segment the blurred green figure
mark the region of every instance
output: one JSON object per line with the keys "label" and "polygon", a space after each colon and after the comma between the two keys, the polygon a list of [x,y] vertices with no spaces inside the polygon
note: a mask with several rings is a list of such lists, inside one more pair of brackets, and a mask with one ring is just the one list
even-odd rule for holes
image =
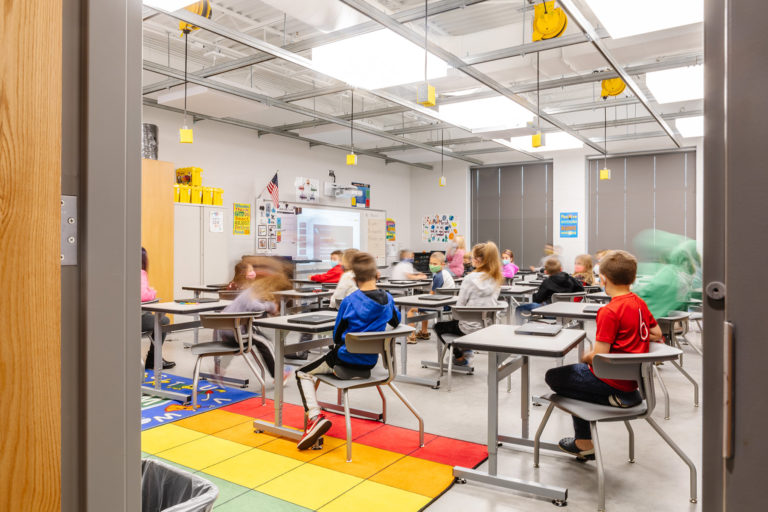
{"label": "blurred green figure", "polygon": [[635,250],[639,260],[643,261],[639,270],[648,277],[638,281],[632,290],[646,302],[652,314],[657,318],[666,316],[672,311],[686,311],[693,290],[701,286],[701,259],[696,249],[696,242],[680,235],[657,230],[645,230],[634,239]]}

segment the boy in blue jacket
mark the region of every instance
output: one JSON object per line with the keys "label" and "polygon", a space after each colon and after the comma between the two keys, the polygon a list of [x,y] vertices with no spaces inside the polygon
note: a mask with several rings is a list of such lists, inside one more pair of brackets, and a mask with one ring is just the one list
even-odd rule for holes
{"label": "boy in blue jacket", "polygon": [[327,354],[296,371],[297,381],[308,420],[305,432],[298,444],[298,450],[309,449],[324,434],[331,428],[331,422],[322,413],[317,401],[313,374],[332,374],[341,379],[362,378],[369,378],[371,369],[378,363],[378,354],[354,354],[347,351],[344,340],[347,332],[367,332],[384,331],[388,324],[395,328],[400,322],[400,315],[389,292],[377,289],[376,284],[378,270],[375,258],[367,253],[360,252],[352,258],[352,268],[358,289],[344,299],[340,305],[334,329],[334,347]]}

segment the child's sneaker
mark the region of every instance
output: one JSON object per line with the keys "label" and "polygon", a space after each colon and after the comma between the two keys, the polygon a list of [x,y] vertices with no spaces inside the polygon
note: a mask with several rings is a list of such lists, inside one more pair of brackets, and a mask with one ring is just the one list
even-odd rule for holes
{"label": "child's sneaker", "polygon": [[577,460],[582,461],[595,460],[595,453],[594,448],[589,450],[581,450],[576,446],[575,439],[571,437],[560,439],[558,445],[561,450],[572,455],[576,456]]}
{"label": "child's sneaker", "polygon": [[313,446],[319,438],[329,430],[332,425],[331,421],[325,418],[324,414],[320,414],[311,419],[306,429],[304,434],[298,443],[297,446],[299,450],[305,450]]}

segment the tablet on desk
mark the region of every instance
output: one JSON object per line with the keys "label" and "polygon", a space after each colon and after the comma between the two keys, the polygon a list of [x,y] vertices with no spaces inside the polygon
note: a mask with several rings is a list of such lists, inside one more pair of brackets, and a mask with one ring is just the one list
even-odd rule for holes
{"label": "tablet on desk", "polygon": [[535,322],[529,322],[519,327],[515,330],[516,334],[534,335],[553,336],[557,335],[562,329],[562,325],[552,325],[547,323]]}
{"label": "tablet on desk", "polygon": [[174,302],[181,304],[200,304],[217,302],[220,300],[217,298],[189,298],[185,299],[176,299]]}
{"label": "tablet on desk", "polygon": [[291,323],[310,325],[317,325],[330,322],[335,321],[336,317],[335,315],[321,314],[309,314],[292,318],[288,318],[286,322]]}
{"label": "tablet on desk", "polygon": [[423,295],[419,296],[419,299],[425,301],[439,301],[451,299],[454,297],[449,295],[432,294],[430,295]]}

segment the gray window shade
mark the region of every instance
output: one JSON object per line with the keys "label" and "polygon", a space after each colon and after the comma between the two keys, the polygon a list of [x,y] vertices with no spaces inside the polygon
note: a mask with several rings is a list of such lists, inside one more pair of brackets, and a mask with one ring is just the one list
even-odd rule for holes
{"label": "gray window shade", "polygon": [[604,159],[592,159],[588,161],[589,252],[595,252],[602,249],[620,249],[633,250],[633,241],[637,234],[646,229],[658,229],[691,237],[695,237],[695,204],[696,198],[695,181],[695,152],[686,151],[653,155],[643,155],[609,158],[606,166],[611,169],[611,180],[599,180],[599,170],[604,167]]}
{"label": "gray window shade", "polygon": [[495,241],[501,250],[510,249],[515,253],[515,260],[521,267],[538,264],[543,252],[543,245],[552,242],[552,164],[538,162],[533,164],[471,169],[471,209],[473,217],[472,244],[488,240]]}

